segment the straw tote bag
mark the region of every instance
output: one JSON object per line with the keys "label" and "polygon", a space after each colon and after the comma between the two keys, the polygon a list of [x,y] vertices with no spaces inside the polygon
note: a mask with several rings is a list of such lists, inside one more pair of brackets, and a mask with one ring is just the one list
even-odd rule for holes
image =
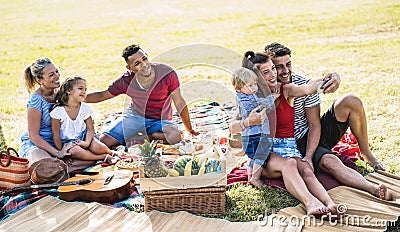
{"label": "straw tote bag", "polygon": [[[0,189],[7,189],[22,186],[30,186],[30,177],[28,169],[29,163],[28,159],[18,157],[18,153],[12,148],[7,148],[9,149],[0,151]],[[16,155],[11,155],[12,152]]]}

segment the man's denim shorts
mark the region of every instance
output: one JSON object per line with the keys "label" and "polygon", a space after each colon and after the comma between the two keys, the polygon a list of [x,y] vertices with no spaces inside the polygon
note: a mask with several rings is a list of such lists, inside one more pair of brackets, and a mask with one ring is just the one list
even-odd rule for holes
{"label": "man's denim shorts", "polygon": [[131,138],[136,135],[140,133],[147,134],[151,134],[155,132],[163,132],[162,128],[166,125],[174,125],[172,122],[165,120],[146,118],[138,114],[130,108],[123,111],[123,116],[118,118],[108,126],[108,128],[103,132],[106,134],[117,140],[121,144],[126,144],[129,140]]}

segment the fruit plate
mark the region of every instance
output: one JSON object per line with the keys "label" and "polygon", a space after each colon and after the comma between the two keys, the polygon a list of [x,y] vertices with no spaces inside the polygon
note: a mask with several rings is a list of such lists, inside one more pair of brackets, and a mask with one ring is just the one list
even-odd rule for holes
{"label": "fruit plate", "polygon": [[137,173],[139,172],[139,165],[138,156],[137,156],[131,155],[133,156],[125,156],[115,164],[114,170],[130,170]]}
{"label": "fruit plate", "polygon": [[219,187],[226,186],[227,182],[226,165],[226,160],[222,160],[221,166],[222,172],[220,173],[212,173],[199,175],[168,177],[149,178],[144,175],[144,166],[139,166],[140,190],[141,192],[161,190],[182,189],[198,188],[211,187]]}
{"label": "fruit plate", "polygon": [[184,147],[179,145],[180,144],[172,145],[161,145],[162,147],[163,155],[171,155],[175,156],[186,155],[195,155],[202,154],[206,152],[212,148],[213,143],[208,144],[201,142],[193,142],[193,151],[187,152],[186,151]]}

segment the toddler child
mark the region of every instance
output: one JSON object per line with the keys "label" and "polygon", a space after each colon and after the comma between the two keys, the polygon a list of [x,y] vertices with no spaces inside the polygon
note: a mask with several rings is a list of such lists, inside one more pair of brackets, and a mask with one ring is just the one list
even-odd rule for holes
{"label": "toddler child", "polygon": [[258,90],[257,75],[252,70],[245,68],[240,68],[233,73],[232,80],[232,84],[236,91],[236,102],[238,106],[238,110],[239,114],[242,119],[241,124],[242,130],[242,139],[243,149],[249,158],[248,167],[248,178],[250,183],[255,186],[264,186],[260,179],[263,164],[269,157],[269,153],[273,142],[272,138],[268,138],[270,131],[268,118],[265,119],[262,125],[250,126],[244,125],[244,119],[246,119],[252,110],[259,106],[265,107],[270,110],[274,107],[274,102],[279,96],[279,94],[273,94],[269,95],[265,98],[260,98],[255,95]]}

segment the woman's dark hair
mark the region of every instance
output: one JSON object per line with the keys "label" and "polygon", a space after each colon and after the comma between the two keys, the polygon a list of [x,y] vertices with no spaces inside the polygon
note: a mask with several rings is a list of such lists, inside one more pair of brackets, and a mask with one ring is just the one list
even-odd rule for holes
{"label": "woman's dark hair", "polygon": [[[245,67],[245,65],[248,65],[254,64],[252,65],[263,64],[267,62],[272,58],[271,53],[267,52],[259,52],[247,51],[244,55],[242,66]],[[249,63],[250,61],[252,63],[250,64]]]}
{"label": "woman's dark hair", "polygon": [[257,65],[263,64],[267,62],[272,59],[272,54],[268,52],[261,52],[247,51],[244,55],[244,57],[242,61],[242,67],[244,67],[253,70],[259,66]]}
{"label": "woman's dark hair", "polygon": [[259,90],[262,94],[258,96],[260,97],[264,97],[270,94],[270,91],[266,83],[259,70],[259,66],[271,60],[272,56],[269,52],[259,52],[247,51],[244,55],[242,62],[242,67],[252,70],[258,76]]}
{"label": "woman's dark hair", "polygon": [[56,105],[54,106],[63,106],[67,105],[68,101],[68,91],[71,91],[76,83],[79,81],[83,81],[85,82],[87,81],[83,78],[79,76],[73,76],[75,77],[70,77],[65,80],[62,84],[58,93],[57,92],[56,101]]}

